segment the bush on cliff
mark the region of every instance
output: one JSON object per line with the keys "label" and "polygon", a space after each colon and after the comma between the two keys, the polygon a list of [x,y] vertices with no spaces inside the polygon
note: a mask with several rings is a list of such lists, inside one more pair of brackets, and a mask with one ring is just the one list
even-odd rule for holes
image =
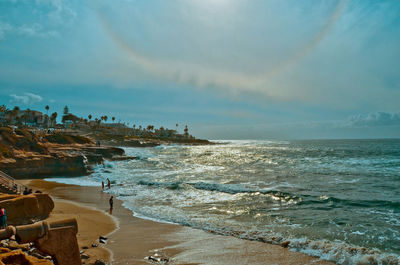
{"label": "bush on cliff", "polygon": [[54,134],[46,135],[45,138],[48,141],[52,143],[63,144],[75,144],[73,143],[82,144],[88,144],[93,143],[90,139],[82,136],[67,135],[60,133],[56,133]]}
{"label": "bush on cliff", "polygon": [[9,127],[0,127],[0,156],[7,158],[12,157],[13,151],[14,149],[18,149],[26,151],[30,151],[40,153],[42,154],[47,153],[47,149],[39,143],[37,138],[34,133],[26,130],[16,129],[15,132]]}
{"label": "bush on cliff", "polygon": [[1,143],[0,144],[0,157],[8,158],[12,157],[12,154],[9,148],[5,145]]}
{"label": "bush on cliff", "polygon": [[47,153],[47,149],[41,145],[34,139],[30,139],[25,137],[20,137],[22,138],[17,138],[16,144],[15,146],[19,149],[21,149],[27,151],[31,151],[36,152],[42,154]]}
{"label": "bush on cliff", "polygon": [[16,138],[14,133],[12,129],[8,127],[1,127],[0,130],[1,139],[4,144],[13,145],[15,145],[16,141]]}
{"label": "bush on cliff", "polygon": [[25,130],[17,128],[15,131],[15,134],[23,137],[29,139],[27,140],[33,141],[35,138],[35,134],[28,130]]}

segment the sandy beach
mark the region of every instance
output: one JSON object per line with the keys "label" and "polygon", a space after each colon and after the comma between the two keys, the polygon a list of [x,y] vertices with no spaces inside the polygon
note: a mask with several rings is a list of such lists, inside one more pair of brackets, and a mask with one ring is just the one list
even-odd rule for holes
{"label": "sandy beach", "polygon": [[[50,194],[55,201],[56,207],[49,218],[55,220],[73,217],[77,218],[79,227],[78,238],[79,245],[89,257],[84,263],[90,264],[99,259],[116,264],[150,264],[148,263],[169,264],[334,264],[300,253],[296,253],[276,245],[239,239],[234,237],[217,235],[194,229],[173,224],[161,223],[134,217],[130,211],[122,206],[121,201],[115,199],[113,213],[110,215],[108,201],[110,195],[102,192],[100,187],[86,187],[62,184],[40,180],[28,180],[23,182],[35,190],[39,189]],[[106,244],[99,243],[98,236],[106,236],[108,239]],[[161,261],[149,260],[148,257],[156,259],[161,257]],[[92,247],[92,243],[98,245],[98,247]]]}

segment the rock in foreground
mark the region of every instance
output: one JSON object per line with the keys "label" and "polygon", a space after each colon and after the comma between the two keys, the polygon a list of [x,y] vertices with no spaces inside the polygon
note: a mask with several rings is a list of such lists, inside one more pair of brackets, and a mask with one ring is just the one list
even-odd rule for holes
{"label": "rock in foreground", "polygon": [[54,207],[54,202],[48,194],[36,193],[35,194],[25,195],[18,195],[0,194],[0,208],[5,208],[7,216],[7,225],[19,225],[32,223],[39,220],[42,220],[48,217]]}

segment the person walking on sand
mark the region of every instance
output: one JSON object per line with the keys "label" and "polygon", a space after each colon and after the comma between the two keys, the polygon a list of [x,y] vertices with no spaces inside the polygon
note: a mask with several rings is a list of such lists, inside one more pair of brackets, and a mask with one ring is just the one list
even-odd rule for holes
{"label": "person walking on sand", "polygon": [[109,200],[110,210],[110,214],[112,214],[113,206],[113,196],[111,196]]}
{"label": "person walking on sand", "polygon": [[111,187],[111,183],[108,177],[107,180],[107,186],[109,190]]}
{"label": "person walking on sand", "polygon": [[102,190],[104,190],[104,181],[102,181]]}
{"label": "person walking on sand", "polygon": [[2,229],[6,229],[7,225],[7,221],[6,210],[3,208],[1,208],[0,211],[0,228]]}

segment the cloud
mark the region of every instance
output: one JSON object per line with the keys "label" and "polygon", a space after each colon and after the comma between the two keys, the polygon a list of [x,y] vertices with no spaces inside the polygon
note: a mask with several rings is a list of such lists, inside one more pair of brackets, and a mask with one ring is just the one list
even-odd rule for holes
{"label": "cloud", "polygon": [[348,0],[341,0],[334,7],[320,30],[312,37],[310,41],[300,48],[287,58],[282,60],[265,71],[262,66],[257,73],[249,73],[242,71],[230,71],[229,68],[207,67],[199,63],[195,63],[175,60],[161,59],[145,55],[133,48],[127,40],[116,31],[110,21],[105,17],[103,13],[96,9],[97,15],[103,30],[108,36],[127,56],[131,61],[146,71],[158,77],[178,83],[191,84],[201,87],[206,86],[212,86],[228,90],[234,95],[250,92],[251,93],[260,93],[270,97],[287,99],[295,97],[298,95],[292,95],[281,90],[276,90],[276,84],[271,80],[275,77],[300,61],[312,52],[327,35],[339,19],[343,12]]}
{"label": "cloud", "polygon": [[31,25],[23,25],[15,29],[15,32],[20,35],[31,37],[55,37],[59,36],[59,33],[57,31],[53,30],[45,31],[43,28],[43,26],[37,23],[35,23]]}
{"label": "cloud", "polygon": [[375,113],[370,113],[366,115],[360,115],[362,114],[352,116],[344,123],[348,126],[357,127],[364,127],[387,126],[400,126],[400,112],[373,112]]}
{"label": "cloud", "polygon": [[30,105],[36,103],[41,102],[43,98],[39,95],[38,95],[31,93],[25,93],[22,95],[11,94],[10,97],[13,98],[9,101],[12,103],[22,104],[26,105]]}
{"label": "cloud", "polygon": [[21,36],[32,37],[40,37],[44,38],[49,37],[58,37],[61,35],[55,30],[45,30],[42,25],[38,23],[28,24],[24,24],[20,26],[13,26],[7,23],[0,21],[0,39],[4,39],[6,35],[13,34]]}
{"label": "cloud", "polygon": [[13,29],[11,25],[7,23],[5,23],[1,21],[0,22],[0,39],[3,39],[5,37],[6,33],[7,33]]}
{"label": "cloud", "polygon": [[59,37],[60,35],[59,31],[71,25],[76,20],[77,14],[70,6],[71,5],[70,1],[60,0],[37,0],[33,1],[19,0],[8,0],[8,6],[6,0],[4,14],[1,18],[4,21],[0,21],[0,39],[4,39],[6,35],[11,35],[29,37],[38,37],[42,38],[51,37]]}

